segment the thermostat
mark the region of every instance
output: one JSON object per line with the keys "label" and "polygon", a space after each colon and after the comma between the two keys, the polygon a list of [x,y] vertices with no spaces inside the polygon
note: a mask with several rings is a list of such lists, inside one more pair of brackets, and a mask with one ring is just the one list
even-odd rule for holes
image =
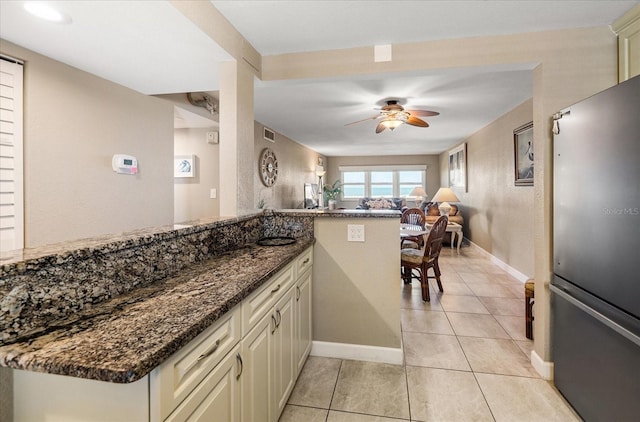
{"label": "thermostat", "polygon": [[114,172],[125,174],[136,174],[138,171],[138,163],[136,158],[132,156],[121,154],[115,154],[112,159],[112,168]]}

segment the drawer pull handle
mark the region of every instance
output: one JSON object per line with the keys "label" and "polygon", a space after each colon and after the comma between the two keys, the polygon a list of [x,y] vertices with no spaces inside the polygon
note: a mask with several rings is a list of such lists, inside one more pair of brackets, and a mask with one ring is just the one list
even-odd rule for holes
{"label": "drawer pull handle", "polygon": [[308,263],[310,259],[308,256],[303,262],[302,264],[304,265]]}
{"label": "drawer pull handle", "polygon": [[278,284],[271,292],[272,294],[278,292],[280,290],[281,286],[281,284]]}
{"label": "drawer pull handle", "polygon": [[274,334],[277,328],[277,321],[273,314],[272,313],[271,317],[274,324],[273,325],[273,330],[272,328],[271,334]]}
{"label": "drawer pull handle", "polygon": [[241,357],[240,353],[237,353],[236,357],[240,365],[240,370],[237,376],[236,377],[237,380],[239,380],[243,372],[243,361]]}
{"label": "drawer pull handle", "polygon": [[208,357],[212,354],[216,352],[216,351],[219,347],[220,343],[220,339],[217,339],[213,347],[209,350],[202,354],[197,358],[197,361],[200,361]]}
{"label": "drawer pull handle", "polygon": [[300,301],[299,300],[301,296],[300,286],[296,286],[296,301]]}
{"label": "drawer pull handle", "polygon": [[276,327],[276,328],[280,328],[279,327],[281,323],[282,316],[281,315],[280,310],[276,310],[276,313],[278,317],[278,321]]}

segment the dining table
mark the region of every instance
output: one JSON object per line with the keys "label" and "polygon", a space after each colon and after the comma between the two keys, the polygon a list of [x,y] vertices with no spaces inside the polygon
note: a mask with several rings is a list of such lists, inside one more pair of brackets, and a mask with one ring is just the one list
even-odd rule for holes
{"label": "dining table", "polygon": [[403,240],[410,238],[414,238],[419,236],[423,236],[429,233],[429,230],[424,227],[419,225],[405,224],[404,223],[400,225],[400,242],[402,247]]}

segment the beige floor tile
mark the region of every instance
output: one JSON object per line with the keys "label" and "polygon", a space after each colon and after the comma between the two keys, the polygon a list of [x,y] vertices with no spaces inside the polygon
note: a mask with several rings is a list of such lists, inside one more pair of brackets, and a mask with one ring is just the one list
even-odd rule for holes
{"label": "beige floor tile", "polygon": [[490,411],[473,374],[469,372],[465,372],[428,368],[422,368],[406,366],[412,421],[493,421]]}
{"label": "beige floor tile", "polygon": [[440,299],[441,307],[448,312],[461,312],[483,314],[489,314],[489,312],[476,296],[465,296],[449,295],[446,290]]}
{"label": "beige floor tile", "polygon": [[446,282],[442,277],[442,282],[443,286],[444,294],[451,295],[456,295],[473,296],[474,294],[467,284],[463,282]]}
{"label": "beige floor tile", "polygon": [[457,272],[462,276],[462,273],[469,274],[478,273],[482,273],[482,265],[474,263],[468,260],[463,261],[465,262],[458,261],[450,264],[454,269]]}
{"label": "beige floor tile", "polygon": [[443,309],[440,303],[440,296],[435,293],[433,289],[430,289],[430,301],[426,302],[422,301],[421,294],[421,289],[419,283],[414,282],[415,285],[403,285],[401,297],[401,309],[431,310],[436,311],[442,311]]}
{"label": "beige floor tile", "polygon": [[447,315],[456,335],[462,336],[490,338],[507,339],[512,339],[509,335],[495,319],[492,315],[486,315],[466,313],[447,312]]}
{"label": "beige floor tile", "polygon": [[326,358],[310,356],[307,360],[293,390],[288,402],[290,404],[315,407],[329,409],[331,400],[338,376],[342,360],[338,359]]}
{"label": "beige floor tile", "polygon": [[565,422],[579,420],[557,392],[551,387],[549,383],[541,379],[536,379],[488,374],[476,374],[477,379],[496,421],[518,421],[522,422],[531,421],[550,422],[554,421]]}
{"label": "beige floor tile", "polygon": [[329,411],[327,422],[396,422],[409,421],[409,419],[404,419],[390,418],[375,416],[353,413],[334,411]]}
{"label": "beige floor tile", "polygon": [[511,340],[465,337],[458,337],[464,351],[466,357],[473,371],[477,372],[507,375],[513,375],[537,378],[538,374],[531,365],[518,346]]}
{"label": "beige floor tile", "polygon": [[517,298],[505,298],[483,297],[478,297],[478,298],[492,315],[503,315],[520,316],[524,317],[525,311],[524,301]]}
{"label": "beige floor tile", "polygon": [[470,371],[471,369],[465,357],[462,349],[456,337],[452,335],[429,334],[405,332],[403,335],[403,343],[406,365]]}
{"label": "beige floor tile", "polygon": [[476,296],[489,297],[515,298],[517,297],[512,289],[514,286],[502,283],[468,283],[469,288],[471,289]]}
{"label": "beige floor tile", "polygon": [[325,422],[327,419],[328,410],[309,407],[304,407],[292,405],[286,405],[280,417],[279,422],[298,422],[302,421],[309,422]]}
{"label": "beige floor tile", "polygon": [[408,309],[401,309],[401,319],[402,331],[407,332],[415,332],[439,334],[448,334],[453,335],[454,333],[444,312],[440,311],[428,311]]}
{"label": "beige floor tile", "polygon": [[534,343],[533,340],[518,340],[514,342],[516,343],[516,345],[520,348],[525,355],[526,358],[530,360],[531,356],[531,352],[532,352],[534,347]]}
{"label": "beige floor tile", "polygon": [[491,283],[493,280],[491,275],[485,273],[479,272],[466,272],[462,271],[457,274],[462,278],[464,282],[469,284],[476,283]]}
{"label": "beige floor tile", "polygon": [[331,410],[335,410],[381,416],[409,419],[408,396],[404,366],[367,362],[345,360],[342,364],[331,405]]}
{"label": "beige floor tile", "polygon": [[512,292],[513,296],[519,298],[524,299],[525,295],[525,291],[524,287],[521,283],[517,284],[513,283],[515,284],[507,285],[506,285],[508,289]]}
{"label": "beige floor tile", "polygon": [[525,321],[525,316],[514,316],[498,315],[494,315],[494,317],[498,322],[505,330],[510,335],[512,339],[517,340],[527,340],[526,336]]}

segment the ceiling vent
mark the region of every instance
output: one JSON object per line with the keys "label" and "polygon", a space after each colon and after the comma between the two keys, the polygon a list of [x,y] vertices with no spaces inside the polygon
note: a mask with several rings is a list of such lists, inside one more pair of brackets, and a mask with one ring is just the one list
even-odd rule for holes
{"label": "ceiling vent", "polygon": [[263,127],[263,137],[264,139],[275,143],[275,132],[270,129],[266,128],[268,127]]}

